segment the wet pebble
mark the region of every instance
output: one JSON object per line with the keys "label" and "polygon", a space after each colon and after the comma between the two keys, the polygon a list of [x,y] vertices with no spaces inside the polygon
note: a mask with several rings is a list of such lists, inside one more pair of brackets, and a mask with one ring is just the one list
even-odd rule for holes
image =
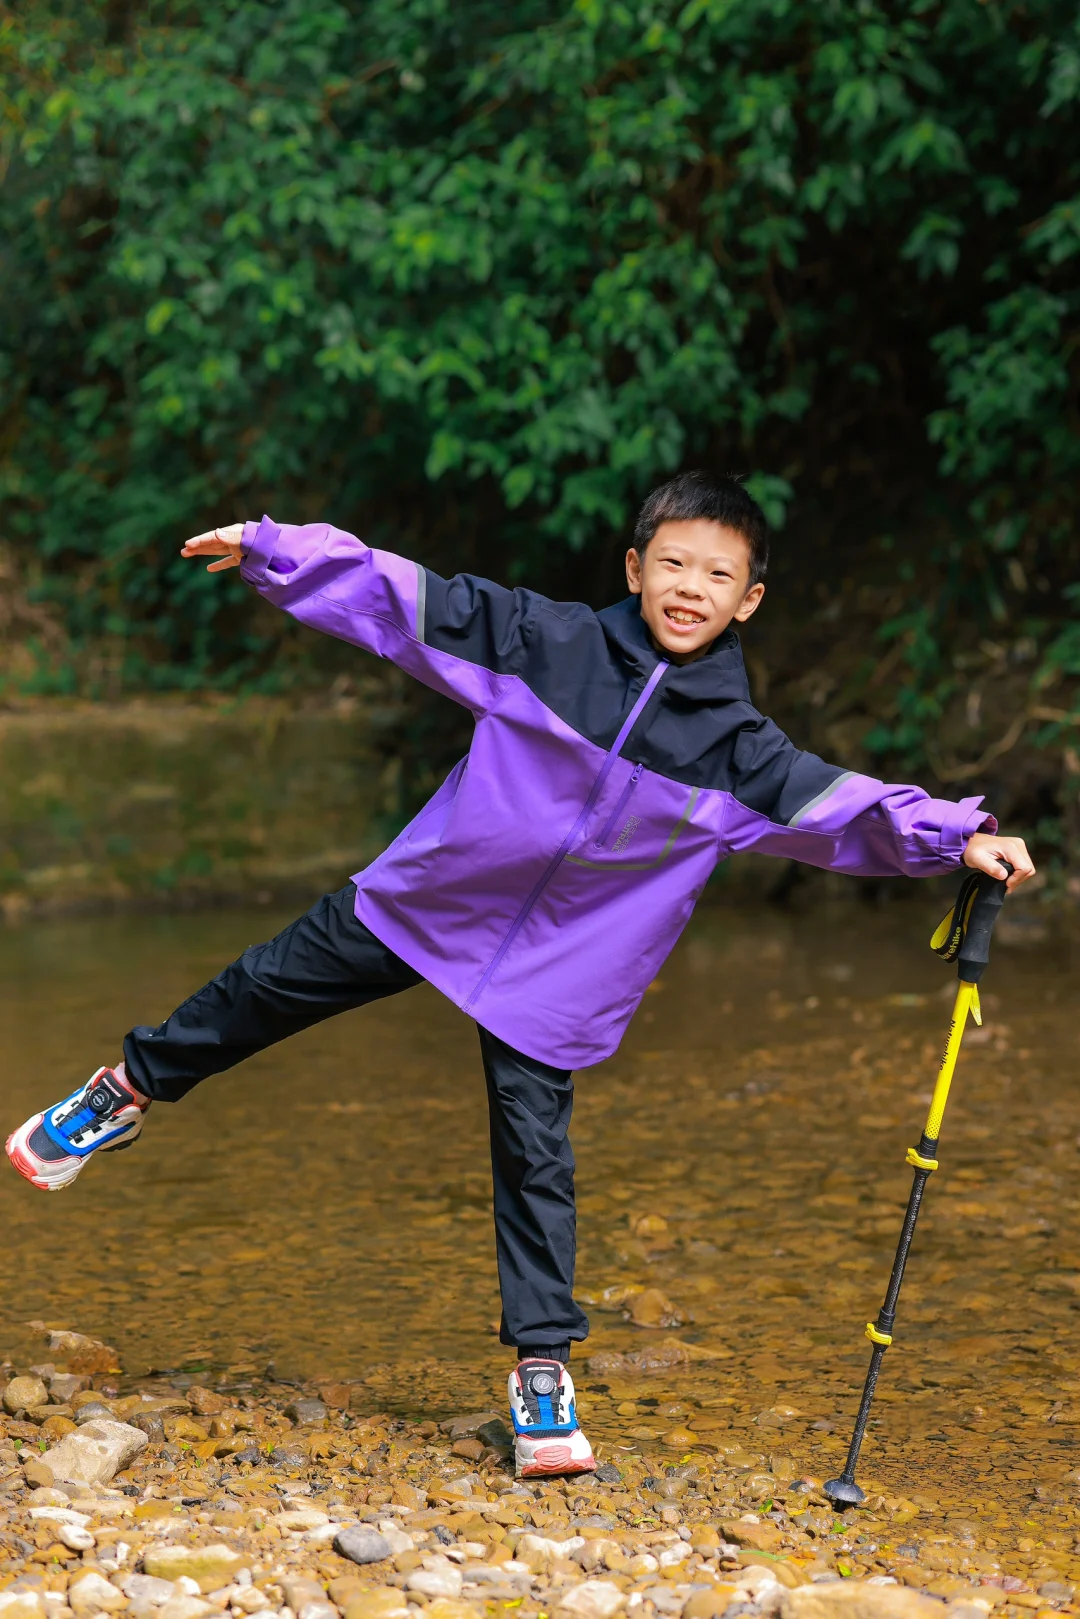
{"label": "wet pebble", "polygon": [[322,1400],[315,1398],[302,1398],[289,1403],[285,1409],[285,1415],[299,1426],[312,1426],[325,1423],[327,1416],[327,1407]]}
{"label": "wet pebble", "polygon": [[297,1444],[286,1443],[279,1447],[275,1446],[272,1456],[273,1465],[277,1468],[289,1471],[299,1471],[306,1467],[310,1461],[309,1453]]}

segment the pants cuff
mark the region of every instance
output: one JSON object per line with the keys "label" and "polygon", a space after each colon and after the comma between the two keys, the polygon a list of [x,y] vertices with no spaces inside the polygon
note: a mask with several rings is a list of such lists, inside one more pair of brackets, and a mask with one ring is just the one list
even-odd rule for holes
{"label": "pants cuff", "polygon": [[571,1345],[569,1341],[555,1345],[537,1346],[533,1345],[523,1346],[517,1346],[517,1353],[519,1360],[534,1359],[542,1359],[555,1360],[565,1364],[569,1361],[571,1350]]}

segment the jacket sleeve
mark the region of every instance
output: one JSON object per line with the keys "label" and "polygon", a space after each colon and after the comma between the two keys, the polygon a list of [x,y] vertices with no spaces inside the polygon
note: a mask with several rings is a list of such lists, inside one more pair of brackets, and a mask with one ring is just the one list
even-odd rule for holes
{"label": "jacket sleeve", "polygon": [[735,788],[722,833],[726,852],[753,850],[852,875],[925,877],[949,873],[960,865],[967,840],[976,830],[997,831],[996,819],[981,808],[981,797],[954,801],[933,798],[917,786],[891,784],[832,765],[795,747],[772,722],[758,717],[741,732],[735,751]]}
{"label": "jacket sleeve", "polygon": [[261,522],[244,525],[242,575],[261,595],[302,623],[388,659],[416,678],[479,714],[489,710],[524,659],[526,635],[540,597],[465,575],[446,581],[421,566],[392,553],[367,546],[355,536],[326,524],[278,525],[265,515]]}

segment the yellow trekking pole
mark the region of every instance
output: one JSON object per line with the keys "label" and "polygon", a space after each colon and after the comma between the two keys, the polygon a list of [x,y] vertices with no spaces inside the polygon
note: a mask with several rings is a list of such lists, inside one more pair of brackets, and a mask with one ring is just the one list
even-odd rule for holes
{"label": "yellow trekking pole", "polygon": [[[906,1162],[914,1168],[913,1181],[885,1299],[876,1321],[866,1324],[865,1333],[873,1348],[845,1466],[842,1475],[823,1484],[824,1493],[839,1511],[861,1505],[865,1492],[855,1483],[855,1473],[884,1353],[890,1344],[903,1277],[927,1180],[938,1167],[937,1150],[944,1113],[968,1015],[981,1024],[978,984],[988,963],[991,935],[1005,896],[1005,882],[982,873],[965,876],[955,903],[934,934],[930,945],[945,961],[957,961],[959,981],[950,1029],[919,1146],[907,1150]],[[1006,875],[1011,875],[1013,867],[1002,861]]]}

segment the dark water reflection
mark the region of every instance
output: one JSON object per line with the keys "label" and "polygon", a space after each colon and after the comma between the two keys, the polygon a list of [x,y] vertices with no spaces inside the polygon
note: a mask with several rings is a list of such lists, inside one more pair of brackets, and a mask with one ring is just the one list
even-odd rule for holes
{"label": "dark water reflection", "polygon": [[[630,1351],[671,1337],[721,1356],[648,1377],[578,1370],[593,1431],[610,1445],[631,1430],[646,1451],[675,1425],[722,1450],[788,1457],[820,1477],[836,1470],[866,1360],[862,1327],[879,1305],[909,1180],[903,1150],[918,1137],[955,980],[925,947],[936,901],[918,899],[885,914],[840,907],[803,916],[703,907],[614,1060],[579,1077],[575,1139],[581,1210],[579,1285],[583,1296],[630,1284],[659,1288],[686,1322],[664,1333],[634,1327],[618,1309],[593,1308],[592,1351]],[[490,1400],[506,1363],[487,1326],[497,1316],[482,1083],[473,1028],[426,987],[328,1024],[203,1087],[178,1108],[157,1107],[136,1150],[95,1163],[72,1189],[50,1198],[0,1174],[0,1227],[5,1265],[0,1344],[24,1359],[41,1351],[24,1324],[33,1317],[72,1324],[119,1345],[129,1371],[188,1365],[275,1367],[281,1376],[365,1378],[375,1398],[418,1406]],[[1067,955],[1049,946],[999,949],[987,986],[988,1026],[966,1045],[944,1133],[941,1174],[932,1181],[866,1452],[865,1479],[921,1505],[923,1524],[941,1514],[1071,1547],[1080,1450],[1080,1123]],[[10,1125],[115,1056],[125,1027],[161,1016],[226,959],[285,920],[263,911],[58,922],[0,934],[3,1120]]]}

